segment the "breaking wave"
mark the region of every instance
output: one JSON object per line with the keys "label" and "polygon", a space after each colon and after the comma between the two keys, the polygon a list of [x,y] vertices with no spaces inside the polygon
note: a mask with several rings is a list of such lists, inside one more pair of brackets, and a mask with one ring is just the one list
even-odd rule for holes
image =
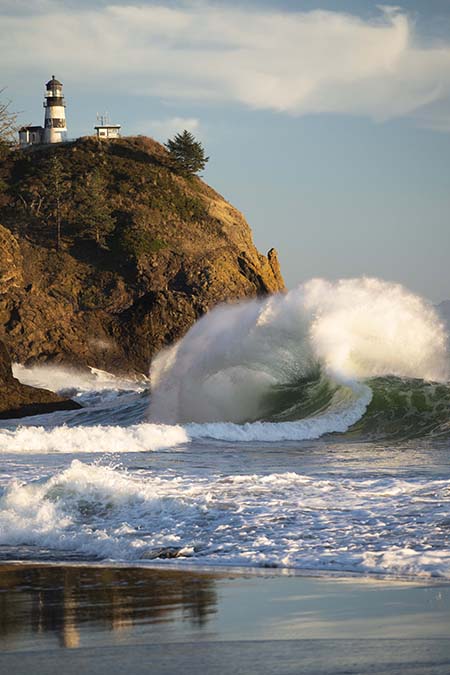
{"label": "breaking wave", "polygon": [[311,440],[334,432],[364,439],[384,438],[405,439],[428,435],[450,436],[449,356],[446,331],[432,305],[396,284],[366,278],[328,282],[316,279],[285,294],[216,308],[196,323],[181,341],[155,357],[149,378],[119,378],[95,369],[82,373],[49,367],[27,369],[16,365],[15,374],[25,383],[44,386],[74,397],[85,406],[83,410],[27,419],[0,431],[0,452],[127,452],[165,449],[201,438],[238,442],[267,442]]}
{"label": "breaking wave", "polygon": [[450,398],[447,334],[435,310],[430,304],[397,285],[374,279],[352,279],[332,283],[321,280],[314,280],[286,294],[215,309],[199,321],[180,342],[159,354],[151,368],[152,396],[150,414],[152,421],[184,424],[191,435],[221,439],[270,441],[311,439],[333,432],[345,432],[355,425],[354,432],[395,435],[446,431]]}
{"label": "breaking wave", "polygon": [[21,452],[36,453],[60,452],[65,453],[95,453],[142,452],[160,450],[176,446],[189,441],[186,431],[182,427],[141,423],[141,424],[124,427],[116,425],[103,426],[99,425],[70,427],[63,425],[49,429],[42,426],[22,426],[14,430],[1,430],[0,435],[0,450],[7,453]]}

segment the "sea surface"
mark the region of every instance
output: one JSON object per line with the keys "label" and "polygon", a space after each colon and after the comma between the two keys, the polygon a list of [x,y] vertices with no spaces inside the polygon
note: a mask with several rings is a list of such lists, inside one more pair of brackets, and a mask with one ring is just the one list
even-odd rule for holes
{"label": "sea surface", "polygon": [[430,303],[395,285],[369,278],[331,283],[317,279],[287,294],[218,308],[202,318],[180,342],[156,357],[149,376],[118,377],[92,368],[83,372],[47,366],[14,367],[21,381],[63,392],[84,405],[80,410],[2,422],[0,429],[0,560],[121,563],[170,567],[244,567],[397,578],[450,578],[450,398],[447,330]]}

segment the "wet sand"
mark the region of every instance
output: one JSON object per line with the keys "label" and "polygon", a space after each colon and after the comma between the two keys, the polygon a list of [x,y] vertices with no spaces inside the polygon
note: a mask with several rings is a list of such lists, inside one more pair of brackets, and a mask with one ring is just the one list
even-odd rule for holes
{"label": "wet sand", "polygon": [[46,565],[6,563],[0,566],[0,672],[56,674],[175,673],[265,674],[280,673],[344,674],[377,673],[390,674],[447,675],[450,671],[450,585],[445,583],[424,583],[376,579],[315,577],[264,572],[220,571],[114,567],[99,565]]}

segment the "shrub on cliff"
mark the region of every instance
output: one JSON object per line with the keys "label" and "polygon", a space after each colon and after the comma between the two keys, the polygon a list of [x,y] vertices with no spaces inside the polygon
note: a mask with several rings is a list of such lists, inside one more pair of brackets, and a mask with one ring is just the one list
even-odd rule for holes
{"label": "shrub on cliff", "polygon": [[70,179],[59,156],[53,154],[47,157],[38,176],[32,174],[23,178],[17,187],[15,193],[25,213],[31,216],[36,225],[49,231],[52,240],[56,249],[59,250],[61,246],[62,227],[67,218],[71,200]]}
{"label": "shrub on cliff", "polygon": [[131,223],[120,229],[115,238],[115,245],[117,252],[123,255],[130,261],[137,261],[145,255],[157,252],[168,245],[160,239],[152,237],[151,232]]}
{"label": "shrub on cliff", "polygon": [[149,226],[149,209],[143,204],[135,206],[135,210],[129,221],[117,228],[114,237],[115,251],[130,261],[138,262],[144,256],[157,252],[168,245],[162,240],[154,237]]}
{"label": "shrub on cliff", "polygon": [[201,143],[195,140],[194,136],[186,130],[181,134],[176,134],[173,139],[169,139],[165,145],[174,161],[175,164],[183,175],[190,176],[194,175],[205,168],[206,164],[209,160],[209,157],[206,157],[204,149]]}

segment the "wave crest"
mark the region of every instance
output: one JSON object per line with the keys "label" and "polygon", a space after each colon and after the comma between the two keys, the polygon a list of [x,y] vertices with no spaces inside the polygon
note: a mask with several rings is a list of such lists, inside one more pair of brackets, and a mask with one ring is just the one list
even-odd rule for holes
{"label": "wave crest", "polygon": [[[430,304],[398,285],[374,279],[348,279],[333,283],[317,279],[283,295],[217,308],[197,322],[180,342],[159,354],[152,364],[151,374],[152,396],[150,416],[154,422],[206,424],[213,438],[223,433],[210,425],[245,425],[239,432],[227,427],[232,435],[263,440],[261,430],[271,438],[274,423],[280,424],[274,438],[310,438],[332,431],[343,431],[356,422],[355,413],[363,415],[371,397],[362,382],[369,378],[390,376],[446,382],[449,376],[446,332],[436,312]],[[282,403],[280,392],[295,391],[300,400],[306,387],[315,396],[311,383],[320,382],[328,392],[327,404],[299,406],[295,401]],[[336,400],[347,399],[347,406],[336,405]],[[267,406],[278,397],[279,408]],[[203,435],[201,428],[192,425],[196,433]],[[301,418],[302,424],[290,424]],[[248,425],[256,424],[252,432]]]}

